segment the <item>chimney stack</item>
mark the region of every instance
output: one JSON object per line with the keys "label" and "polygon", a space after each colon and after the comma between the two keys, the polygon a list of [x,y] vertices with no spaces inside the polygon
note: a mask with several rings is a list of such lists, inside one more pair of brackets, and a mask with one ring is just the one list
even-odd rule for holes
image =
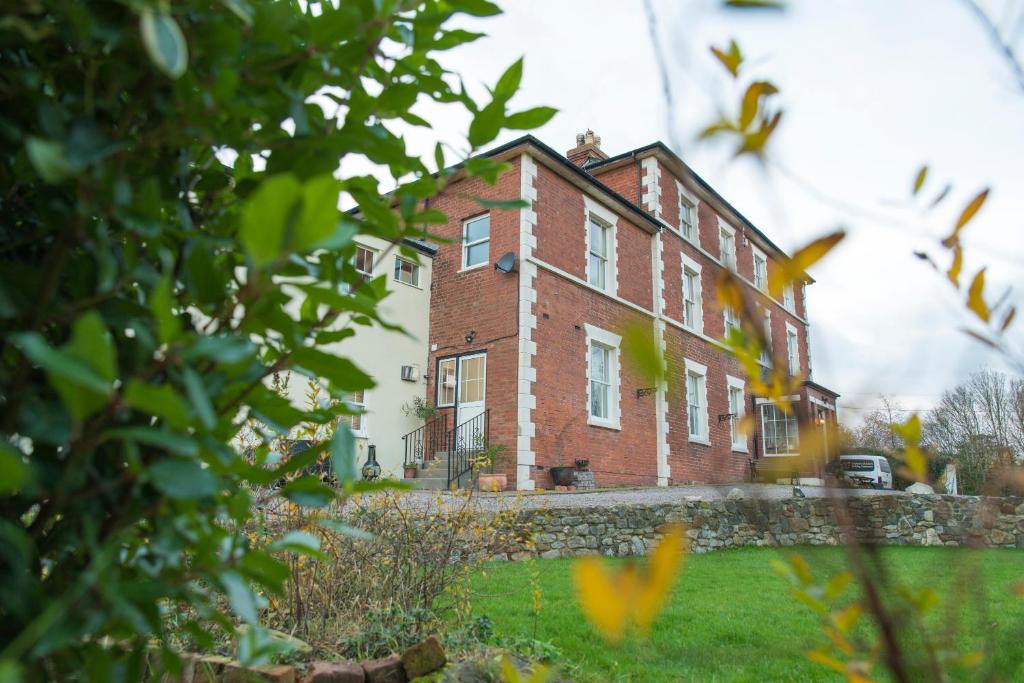
{"label": "chimney stack", "polygon": [[592,130],[588,129],[585,133],[578,134],[576,137],[576,147],[567,151],[566,155],[569,161],[581,167],[592,161],[608,159],[608,155],[600,149],[601,142],[601,138],[595,134]]}

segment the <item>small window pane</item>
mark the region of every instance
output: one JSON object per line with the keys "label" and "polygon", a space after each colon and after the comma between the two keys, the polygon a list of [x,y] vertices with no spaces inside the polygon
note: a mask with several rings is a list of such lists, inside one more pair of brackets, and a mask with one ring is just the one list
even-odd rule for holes
{"label": "small window pane", "polygon": [[479,218],[469,221],[466,225],[466,235],[465,242],[470,243],[489,238],[490,221],[489,214]]}
{"label": "small window pane", "polygon": [[605,258],[607,255],[607,228],[604,226],[592,220],[589,225],[590,235],[590,251]]}
{"label": "small window pane", "polygon": [[438,406],[450,406],[454,404],[455,396],[455,371],[456,367],[454,359],[450,359],[439,362]]}
{"label": "small window pane", "polygon": [[416,286],[418,286],[419,266],[416,264],[396,256],[395,265],[395,271],[394,276],[396,280]]}
{"label": "small window pane", "polygon": [[357,271],[366,275],[371,274],[373,269],[374,252],[368,249],[361,247],[357,247],[355,257],[354,264]]}
{"label": "small window pane", "polygon": [[460,371],[460,403],[467,403],[483,401],[485,389],[485,358],[481,356],[462,360]]}
{"label": "small window pane", "polygon": [[466,265],[467,267],[484,263],[489,259],[489,242],[483,242],[478,244],[467,247],[466,252]]}
{"label": "small window pane", "polygon": [[606,261],[594,254],[590,254],[589,259],[589,283],[601,289],[606,288]]}

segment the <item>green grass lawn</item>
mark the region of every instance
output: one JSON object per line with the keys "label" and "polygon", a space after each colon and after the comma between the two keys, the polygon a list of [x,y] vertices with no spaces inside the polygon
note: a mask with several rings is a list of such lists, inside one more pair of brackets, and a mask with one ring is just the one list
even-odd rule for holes
{"label": "green grass lawn", "polygon": [[[672,596],[648,640],[629,640],[617,647],[605,644],[588,625],[575,603],[569,560],[535,561],[543,594],[542,613],[536,627],[536,638],[556,644],[584,681],[786,681],[841,680],[840,676],[806,660],[803,653],[826,642],[812,611],[788,595],[789,584],[771,568],[772,559],[784,559],[796,549],[810,562],[816,576],[825,576],[844,566],[841,548],[811,547],[794,549],[742,549],[690,556]],[[980,650],[988,638],[995,653],[987,661],[999,680],[1024,680],[1024,599],[1012,595],[1011,585],[1024,580],[1024,551],[893,547],[882,550],[885,563],[893,577],[917,587],[929,585],[938,590],[941,602],[928,619],[932,627],[954,629],[959,645]],[[491,617],[499,634],[532,637],[534,628],[529,563],[493,562],[474,578],[474,612]],[[976,679],[978,670],[966,679]]]}

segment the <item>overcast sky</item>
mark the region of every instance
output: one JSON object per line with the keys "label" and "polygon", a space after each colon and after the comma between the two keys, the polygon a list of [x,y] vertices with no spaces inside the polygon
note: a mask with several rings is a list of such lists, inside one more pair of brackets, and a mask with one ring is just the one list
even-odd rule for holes
{"label": "overcast sky", "polygon": [[[463,23],[490,36],[452,52],[443,62],[471,84],[493,83],[510,62],[525,55],[523,89],[511,104],[518,109],[543,104],[556,106],[561,113],[535,134],[560,152],[571,148],[576,134],[592,127],[610,156],[661,139],[776,243],[789,251],[842,224],[851,234],[833,255],[810,271],[818,282],[808,289],[815,380],[840,392],[841,418],[854,424],[879,393],[894,395],[908,409],[928,409],[942,392],[982,366],[1005,367],[1000,358],[957,330],[972,323],[946,281],[911,253],[920,248],[948,261],[936,240],[947,234],[961,207],[985,185],[994,188],[985,207],[964,233],[967,274],[987,263],[990,297],[1024,280],[1024,131],[1024,98],[978,24],[958,0],[794,0],[789,12],[746,14],[720,10],[715,1],[654,2],[661,56],[668,70],[674,106],[669,112],[642,3],[630,0],[542,1],[505,1],[505,16]],[[725,104],[735,108],[736,88],[708,52],[708,44],[725,45],[735,37],[749,60],[747,76],[770,77],[782,90],[778,103],[786,112],[771,151],[772,163],[766,171],[749,161],[733,161],[728,148],[695,142],[696,133]],[[914,171],[925,161],[933,166],[926,193],[937,193],[948,179],[955,185],[947,204],[926,215],[907,206]],[[433,111],[438,136],[462,148],[467,119]],[[411,132],[410,143],[429,154],[430,137]],[[1016,324],[1013,336],[1020,343],[1022,324]],[[517,136],[506,132],[498,143]],[[1011,296],[1021,301],[1019,285]]]}

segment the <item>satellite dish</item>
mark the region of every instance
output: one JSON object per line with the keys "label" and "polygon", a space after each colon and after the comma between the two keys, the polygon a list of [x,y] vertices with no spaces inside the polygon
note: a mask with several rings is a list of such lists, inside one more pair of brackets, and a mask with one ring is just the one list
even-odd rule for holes
{"label": "satellite dish", "polygon": [[502,255],[494,265],[495,269],[503,273],[509,273],[514,271],[515,267],[516,257],[513,252],[507,252],[503,255]]}

